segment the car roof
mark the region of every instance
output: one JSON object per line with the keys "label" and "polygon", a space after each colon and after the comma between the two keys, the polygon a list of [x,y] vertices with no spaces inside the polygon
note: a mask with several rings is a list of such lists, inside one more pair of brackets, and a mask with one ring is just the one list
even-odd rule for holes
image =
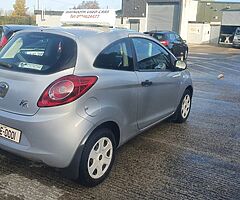
{"label": "car roof", "polygon": [[1,27],[7,28],[8,29],[12,31],[17,31],[25,29],[40,28],[38,26],[28,25],[2,25]]}
{"label": "car roof", "polygon": [[[98,36],[100,36],[103,38],[111,38],[114,40],[120,39],[126,37],[128,37],[130,33],[134,34],[143,35],[142,33],[137,32],[127,29],[122,29],[103,27],[99,27],[79,26],[68,26],[64,27],[56,27],[48,28],[40,27],[39,29],[33,30],[35,31],[40,32],[55,33],[53,34],[67,35],[77,38],[83,39],[90,38]],[[31,32],[32,30],[22,30],[25,32]]]}
{"label": "car roof", "polygon": [[159,33],[163,34],[168,33],[176,33],[174,31],[164,30],[152,30],[154,31],[149,31],[149,33]]}

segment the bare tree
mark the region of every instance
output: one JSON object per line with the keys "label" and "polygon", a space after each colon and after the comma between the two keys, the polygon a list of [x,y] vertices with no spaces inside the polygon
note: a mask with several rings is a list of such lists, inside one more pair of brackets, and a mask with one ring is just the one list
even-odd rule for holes
{"label": "bare tree", "polygon": [[80,3],[76,8],[75,5],[73,9],[76,9],[74,8],[79,9],[99,9],[100,8],[99,4],[97,0],[94,0],[90,1],[82,1],[81,5]]}

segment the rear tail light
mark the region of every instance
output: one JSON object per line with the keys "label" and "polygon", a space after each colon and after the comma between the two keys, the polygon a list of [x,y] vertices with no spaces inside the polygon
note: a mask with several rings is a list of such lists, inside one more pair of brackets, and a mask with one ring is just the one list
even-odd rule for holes
{"label": "rear tail light", "polygon": [[163,40],[159,42],[165,46],[168,46],[169,45],[169,41],[167,40]]}
{"label": "rear tail light", "polygon": [[7,43],[8,41],[7,37],[5,36],[3,36],[0,42],[0,48],[4,47]]}
{"label": "rear tail light", "polygon": [[49,85],[45,90],[41,96],[37,103],[38,107],[50,107],[62,105],[75,101],[77,99],[87,92],[96,82],[97,81],[97,77],[95,76],[81,77],[73,75],[69,75],[58,79]]}

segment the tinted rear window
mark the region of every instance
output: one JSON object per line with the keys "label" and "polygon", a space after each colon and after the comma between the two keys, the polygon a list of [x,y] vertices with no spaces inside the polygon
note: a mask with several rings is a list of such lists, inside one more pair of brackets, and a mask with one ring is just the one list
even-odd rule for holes
{"label": "tinted rear window", "polygon": [[43,74],[49,74],[57,72],[66,69],[74,67],[76,63],[77,51],[77,46],[74,40],[67,37],[54,34],[38,32],[32,32],[28,33],[22,33],[12,38],[0,53],[0,67],[10,70],[24,72],[28,73]]}
{"label": "tinted rear window", "polygon": [[157,33],[156,33],[152,35],[153,37],[160,41],[166,40],[167,39],[165,34]]}

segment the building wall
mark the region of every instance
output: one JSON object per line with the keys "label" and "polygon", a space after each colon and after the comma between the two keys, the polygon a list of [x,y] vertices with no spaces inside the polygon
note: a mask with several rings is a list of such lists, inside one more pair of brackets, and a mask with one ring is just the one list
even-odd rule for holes
{"label": "building wall", "polygon": [[123,17],[145,17],[146,15],[146,0],[122,0],[122,7]]}
{"label": "building wall", "polygon": [[127,18],[129,17],[123,17],[123,19],[119,18],[116,19],[116,24],[114,25],[118,28],[121,28],[130,29],[130,21],[128,20],[138,20],[139,18],[140,25],[139,23],[140,28],[139,26],[140,29],[139,32],[145,32],[146,28],[146,18],[144,17],[141,18],[137,17],[133,17]]}
{"label": "building wall", "polygon": [[51,15],[45,15],[43,19],[42,16],[42,15],[37,14],[36,17],[36,24],[39,26],[54,27],[61,26],[61,22],[60,21],[61,16]]}
{"label": "building wall", "polygon": [[219,40],[220,32],[221,28],[221,24],[219,23],[217,24],[209,24],[211,25],[210,34],[210,38],[209,43],[212,44],[218,44]]}
{"label": "building wall", "polygon": [[[198,3],[199,3],[198,1],[190,0],[189,3],[189,10],[188,8],[189,12],[187,13],[188,19],[188,21],[196,21],[198,8]],[[187,0],[186,2],[188,2]]]}
{"label": "building wall", "polygon": [[239,10],[225,11],[223,12],[222,21],[222,25],[235,26],[240,26],[240,8]]}
{"label": "building wall", "polygon": [[189,23],[188,28],[188,43],[195,44],[209,43],[210,37],[210,24],[196,23]]}
{"label": "building wall", "polygon": [[[142,32],[147,31],[147,27],[148,21],[147,17],[148,9],[148,4],[162,4],[162,5],[164,9],[164,4],[166,5],[169,3],[178,3],[180,6],[180,16],[178,19],[179,29],[178,31],[183,38],[183,39],[187,40],[188,22],[189,21],[196,21],[197,10],[198,6],[198,1],[190,0],[123,0],[122,4],[123,16],[124,17],[123,24],[121,24],[121,26],[126,28],[130,28],[130,24],[128,23],[128,19],[131,18],[136,19],[140,19],[140,32]],[[116,24],[117,24],[117,26],[121,23],[119,23],[120,18]]]}
{"label": "building wall", "polygon": [[182,1],[181,10],[181,14],[180,29],[179,33],[183,39],[188,41],[188,31],[189,21],[196,21],[197,10],[198,6],[198,1],[188,0],[184,0]]}
{"label": "building wall", "polygon": [[240,2],[230,2],[232,3],[222,2],[204,1],[200,2],[199,3],[196,22],[208,22],[206,23],[214,22],[221,22],[222,20],[222,14],[224,10],[233,9],[240,9]]}

